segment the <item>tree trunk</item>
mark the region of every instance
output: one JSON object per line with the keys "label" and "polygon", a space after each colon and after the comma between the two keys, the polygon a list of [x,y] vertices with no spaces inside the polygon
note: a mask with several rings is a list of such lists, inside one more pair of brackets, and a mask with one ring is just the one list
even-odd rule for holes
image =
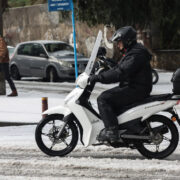
{"label": "tree trunk", "polygon": [[[0,95],[5,95],[6,94],[5,81],[4,74],[2,70],[2,65],[0,62]],[[2,15],[3,17],[3,13],[2,2],[4,0],[0,0],[0,33],[2,37],[3,35],[3,18]]]}

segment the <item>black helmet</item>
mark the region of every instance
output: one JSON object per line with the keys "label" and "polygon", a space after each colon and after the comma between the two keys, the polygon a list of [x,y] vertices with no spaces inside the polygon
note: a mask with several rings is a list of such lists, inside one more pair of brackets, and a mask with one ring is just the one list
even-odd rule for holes
{"label": "black helmet", "polygon": [[135,29],[133,27],[129,26],[124,26],[126,27],[123,27],[117,30],[113,35],[111,39],[112,42],[116,42],[121,41],[123,42],[124,48],[128,48],[135,40],[136,42],[136,34],[137,34]]}

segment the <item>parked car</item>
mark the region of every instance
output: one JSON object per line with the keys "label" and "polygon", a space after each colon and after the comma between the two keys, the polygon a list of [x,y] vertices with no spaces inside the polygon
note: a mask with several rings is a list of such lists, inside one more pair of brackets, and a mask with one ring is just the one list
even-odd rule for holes
{"label": "parked car", "polygon": [[7,46],[9,54],[10,59],[11,58],[14,52],[15,48],[16,47],[11,46]]}
{"label": "parked car", "polygon": [[[74,54],[73,47],[66,43],[61,41],[48,41],[42,40],[40,41],[34,41],[24,42],[17,45],[10,63],[10,71],[13,79],[18,80],[20,80],[22,76],[23,77],[40,77],[46,79],[51,82],[55,82],[59,79],[75,79],[75,69]],[[82,55],[77,53],[77,55],[78,73],[82,73],[84,70],[88,61],[88,59]]]}

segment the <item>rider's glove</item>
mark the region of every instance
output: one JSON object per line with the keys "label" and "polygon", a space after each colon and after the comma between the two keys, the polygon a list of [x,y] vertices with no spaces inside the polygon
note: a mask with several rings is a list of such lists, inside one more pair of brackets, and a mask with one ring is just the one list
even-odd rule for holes
{"label": "rider's glove", "polygon": [[99,47],[97,55],[98,59],[100,57],[102,57],[106,55],[106,51],[105,47]]}
{"label": "rider's glove", "polygon": [[91,85],[96,84],[94,83],[98,82],[98,76],[97,75],[94,75],[90,76],[88,81],[89,81]]}

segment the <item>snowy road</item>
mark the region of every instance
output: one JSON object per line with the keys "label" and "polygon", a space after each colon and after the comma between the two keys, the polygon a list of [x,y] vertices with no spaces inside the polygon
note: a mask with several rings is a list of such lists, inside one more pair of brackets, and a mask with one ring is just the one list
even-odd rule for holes
{"label": "snowy road", "polygon": [[179,147],[173,155],[164,160],[148,160],[144,158],[135,150],[125,149],[127,148],[116,149],[105,146],[91,146],[85,149],[80,143],[73,152],[67,156],[62,158],[56,157],[49,157],[41,152],[37,147],[34,141],[34,132],[35,126],[23,126],[19,127],[8,127],[0,128],[0,141],[1,145],[0,150],[1,151],[0,158],[0,179],[4,180],[9,179],[44,179],[49,180],[64,179],[71,180],[76,179],[89,180],[104,179],[102,180],[127,179],[137,180],[152,179],[156,180],[165,179],[178,180],[180,173],[180,151]]}
{"label": "snowy road", "polygon": [[[87,148],[84,147],[79,143],[75,150],[67,156],[62,158],[58,157],[50,157],[42,153],[38,148],[35,142],[34,137],[35,125],[29,126],[22,126],[0,127],[0,180],[12,179],[25,180],[76,180],[98,180],[96,179],[107,180],[127,179],[136,180],[144,179],[163,180],[179,180],[180,172],[180,144],[172,155],[163,160],[148,160],[143,157],[135,150],[124,148],[119,148],[115,149],[107,146],[91,146]],[[0,121],[25,122],[37,122],[41,117],[41,97],[45,96],[49,97],[49,107],[51,107],[63,103],[63,99],[68,92],[74,87],[73,83],[46,84],[38,82],[25,82],[21,81],[16,83],[19,91],[19,97],[11,98],[11,99],[4,96],[0,96]],[[171,77],[172,73],[160,73],[160,81],[153,89],[153,94],[166,93],[171,92],[172,86],[169,81]],[[95,98],[99,92],[106,88],[106,86],[97,85],[97,89],[92,97]]]}

